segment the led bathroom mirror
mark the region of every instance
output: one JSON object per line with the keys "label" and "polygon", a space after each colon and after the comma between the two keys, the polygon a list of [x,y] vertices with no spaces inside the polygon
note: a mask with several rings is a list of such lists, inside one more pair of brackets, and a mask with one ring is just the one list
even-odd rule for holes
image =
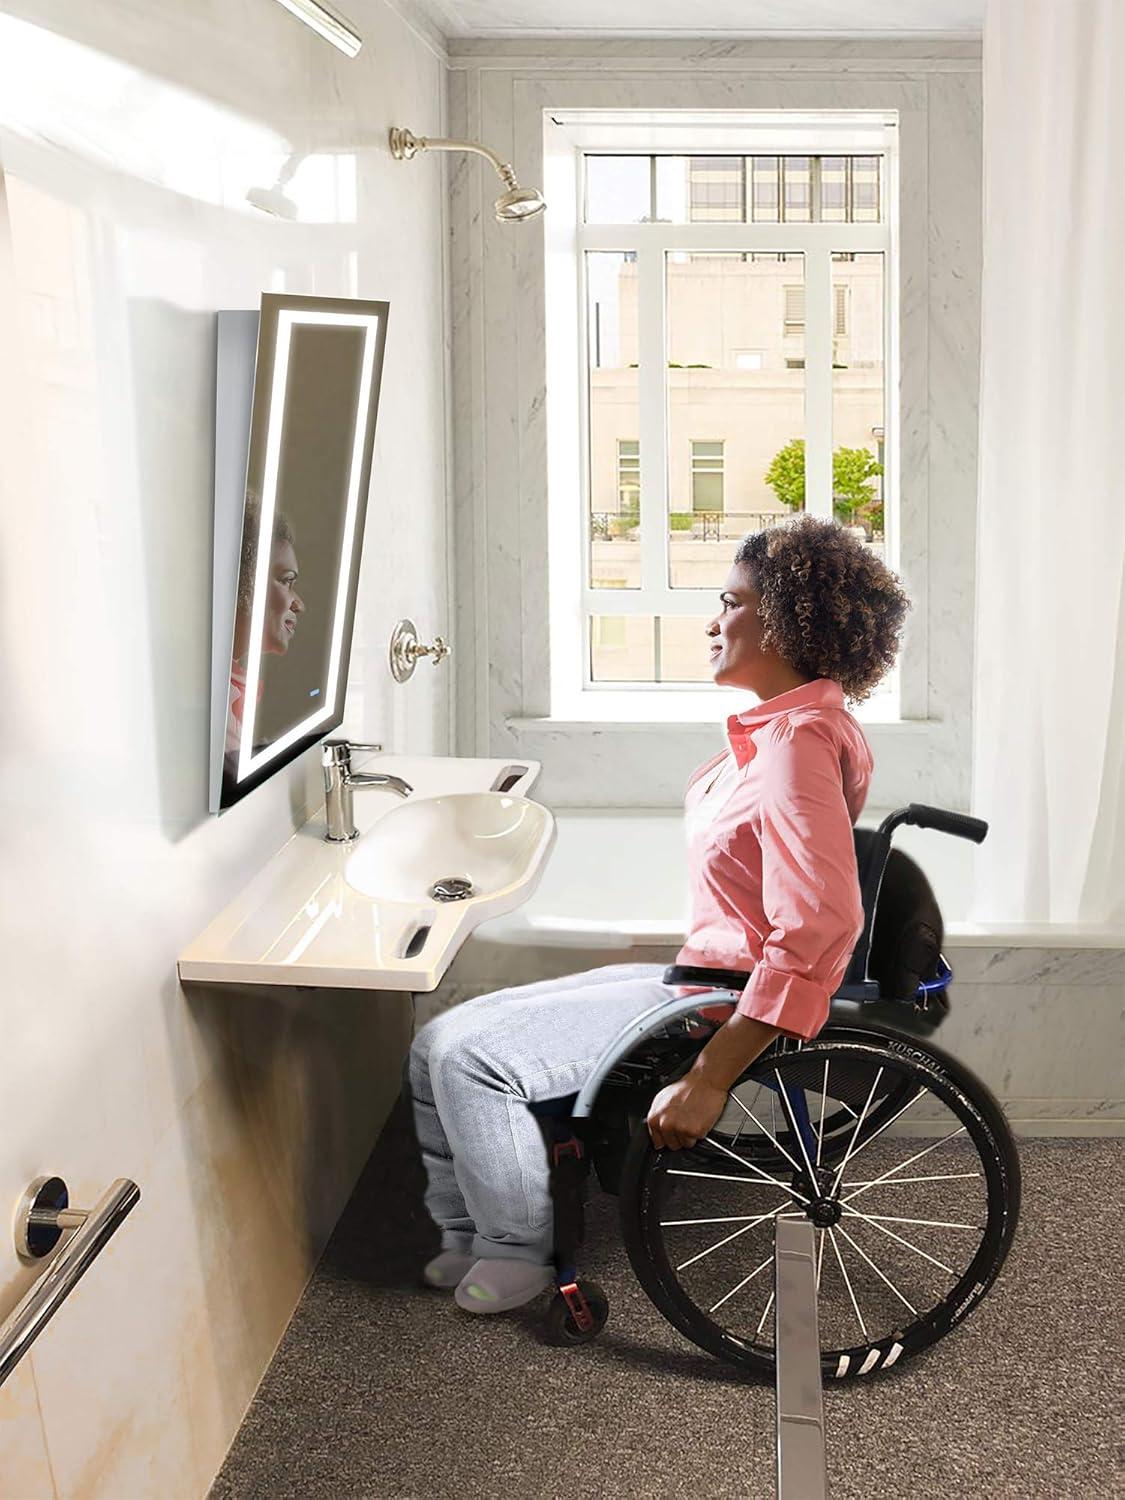
{"label": "led bathroom mirror", "polygon": [[387,302],[263,293],[260,311],[218,313],[216,404],[216,493],[212,664],[211,809],[224,810],[342,722],[388,312]]}

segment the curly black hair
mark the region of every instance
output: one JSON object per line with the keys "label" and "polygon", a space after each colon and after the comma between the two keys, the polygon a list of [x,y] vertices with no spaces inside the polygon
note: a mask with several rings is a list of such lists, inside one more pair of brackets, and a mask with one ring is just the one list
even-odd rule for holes
{"label": "curly black hair", "polygon": [[775,526],[745,535],[733,560],[748,567],[754,587],[761,596],[762,648],[772,650],[805,676],[836,679],[853,705],[863,702],[895,663],[906,613],[913,606],[895,574],[858,537],[837,522],[802,513]]}

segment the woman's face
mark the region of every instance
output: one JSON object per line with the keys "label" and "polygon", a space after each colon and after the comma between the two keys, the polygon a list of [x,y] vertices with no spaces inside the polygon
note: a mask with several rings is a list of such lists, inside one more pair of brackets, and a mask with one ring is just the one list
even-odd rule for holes
{"label": "woman's face", "polygon": [[307,608],[295,589],[298,574],[295,550],[289,541],[274,543],[271,559],[262,646],[263,653],[282,654],[287,652],[298,623],[298,617]]}
{"label": "woman's face", "polygon": [[735,563],[731,568],[720,596],[720,610],[705,628],[712,641],[710,662],[716,684],[749,688],[757,692],[753,679],[758,677],[763,660],[761,648],[762,623],[759,616],[760,596],[752,583],[747,564]]}

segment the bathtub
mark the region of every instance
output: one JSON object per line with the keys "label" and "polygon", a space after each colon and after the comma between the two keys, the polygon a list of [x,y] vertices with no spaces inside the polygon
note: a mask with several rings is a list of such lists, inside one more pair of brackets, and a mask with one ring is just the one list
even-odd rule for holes
{"label": "bathtub", "polygon": [[[688,904],[683,815],[680,809],[597,809],[557,810],[557,841],[534,896],[509,917],[488,925],[494,939],[548,945],[603,940],[622,947],[663,943],[679,947],[683,940]],[[1125,931],[1040,924],[984,925],[967,920],[977,844],[930,829],[900,825],[894,830],[892,846],[912,857],[926,874],[943,915],[946,939],[959,945],[1030,947],[1125,949]],[[857,826],[875,829],[891,809],[865,809]]]}
{"label": "bathtub", "polygon": [[[978,1072],[1002,1100],[1015,1129],[1028,1134],[1125,1135],[1125,1104],[1120,1077],[1125,990],[1125,932],[1029,924],[989,927],[966,919],[976,845],[935,831],[899,826],[892,839],[926,872],[945,920],[943,953],[953,970],[952,1009],[936,1040]],[[483,923],[466,941],[436,992],[415,997],[416,1023],[473,995],[616,963],[670,964],[683,941],[688,903],[681,809],[558,809],[556,843],[535,893],[518,910]],[[865,809],[858,826],[875,828],[888,810]]]}

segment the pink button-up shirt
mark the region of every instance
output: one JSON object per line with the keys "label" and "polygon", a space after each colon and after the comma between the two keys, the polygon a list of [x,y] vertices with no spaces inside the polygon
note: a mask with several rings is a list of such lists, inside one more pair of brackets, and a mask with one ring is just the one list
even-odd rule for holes
{"label": "pink button-up shirt", "polygon": [[728,747],[691,773],[685,798],[691,904],[690,930],[675,962],[751,972],[736,1009],[794,1036],[812,1039],[827,1019],[830,998],[842,980],[864,920],[852,828],[865,803],[874,760],[860,725],[843,706],[843,689],[833,678],[818,678],[727,719]]}

